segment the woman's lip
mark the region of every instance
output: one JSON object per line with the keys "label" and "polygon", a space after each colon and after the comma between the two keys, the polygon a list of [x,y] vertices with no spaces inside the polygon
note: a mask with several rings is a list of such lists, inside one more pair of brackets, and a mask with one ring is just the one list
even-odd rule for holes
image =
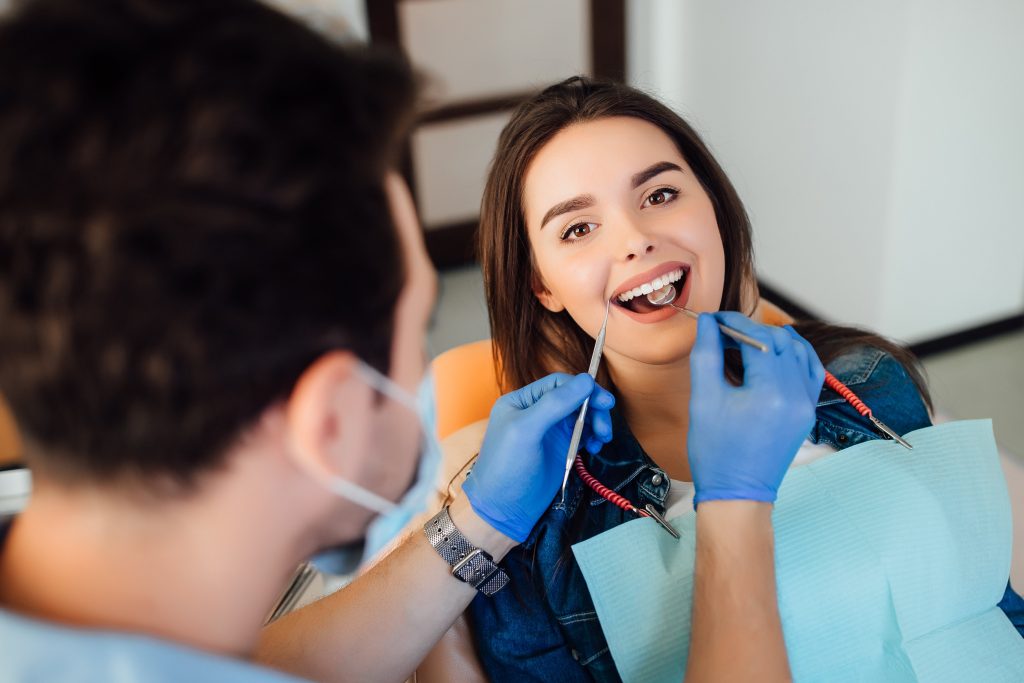
{"label": "woman's lip", "polygon": [[[639,323],[647,324],[663,322],[681,311],[667,304],[656,310],[646,313],[638,313],[616,302],[612,309],[623,313],[628,317]],[[689,272],[684,281],[682,290],[678,292],[672,304],[680,308],[686,307],[690,295],[692,278]]]}
{"label": "woman's lip", "polygon": [[688,272],[690,269],[690,265],[680,261],[674,262],[667,262],[638,275],[630,278],[620,284],[618,288],[612,293],[612,298],[616,298],[621,294],[634,288],[650,282],[659,277],[674,270],[681,269]]}

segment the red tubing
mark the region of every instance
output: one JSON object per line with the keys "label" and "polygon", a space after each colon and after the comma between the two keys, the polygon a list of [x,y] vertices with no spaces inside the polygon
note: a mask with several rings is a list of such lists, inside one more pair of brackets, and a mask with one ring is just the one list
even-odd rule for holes
{"label": "red tubing", "polygon": [[575,459],[574,468],[580,479],[599,495],[615,505],[628,512],[632,512],[642,516],[649,516],[647,512],[639,509],[630,503],[627,499],[604,486],[592,475],[587,471],[579,454],[577,454]]}
{"label": "red tubing", "polygon": [[846,386],[830,373],[826,370],[825,375],[825,382],[829,387],[843,398],[849,403],[864,417],[870,418],[872,414],[871,410]]}

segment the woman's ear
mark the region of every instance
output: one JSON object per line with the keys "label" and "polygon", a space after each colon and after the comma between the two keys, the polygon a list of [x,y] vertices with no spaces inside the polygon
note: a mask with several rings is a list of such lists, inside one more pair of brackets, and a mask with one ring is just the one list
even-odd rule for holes
{"label": "woman's ear", "polygon": [[565,306],[561,302],[547,287],[538,274],[534,273],[532,277],[532,289],[535,296],[546,309],[553,313],[558,313],[565,310]]}
{"label": "woman's ear", "polygon": [[299,468],[316,477],[342,477],[350,480],[358,476],[371,452],[370,440],[375,391],[357,374],[359,359],[348,351],[332,351],[320,357],[302,373],[289,398],[285,409],[288,449],[288,454]]}

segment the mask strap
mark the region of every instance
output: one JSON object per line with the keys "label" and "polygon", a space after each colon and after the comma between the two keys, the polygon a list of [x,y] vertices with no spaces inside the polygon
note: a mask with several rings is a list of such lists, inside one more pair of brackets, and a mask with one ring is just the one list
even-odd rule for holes
{"label": "mask strap", "polygon": [[[380,514],[386,514],[396,509],[398,504],[378,495],[359,485],[339,477],[330,477],[325,483],[333,492],[365,508]],[[356,367],[356,373],[371,387],[387,397],[409,408],[413,413],[417,414],[416,400],[392,380],[364,362],[360,360]]]}
{"label": "mask strap", "polygon": [[361,360],[356,367],[356,372],[366,383],[379,392],[410,409],[414,414],[418,414],[418,408],[415,398],[392,380]]}
{"label": "mask strap", "polygon": [[[398,504],[383,497],[357,484],[337,476],[325,475],[319,472],[312,472],[313,476],[335,494],[365,508],[381,515],[387,514],[398,508]],[[409,408],[416,414],[416,401],[392,380],[360,360],[356,367],[356,372],[370,387]]]}
{"label": "mask strap", "polygon": [[334,493],[378,514],[386,514],[397,508],[397,504],[382,497],[358,485],[340,477],[331,477],[325,483]]}

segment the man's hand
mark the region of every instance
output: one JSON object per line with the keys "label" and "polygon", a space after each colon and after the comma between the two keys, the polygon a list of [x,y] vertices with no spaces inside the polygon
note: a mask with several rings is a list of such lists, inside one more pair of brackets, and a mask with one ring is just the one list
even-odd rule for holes
{"label": "man's hand", "polygon": [[[695,503],[713,500],[743,500],[774,502],[781,482],[797,451],[814,424],[816,403],[824,380],[824,370],[813,348],[790,327],[778,328],[761,325],[734,311],[700,315],[696,342],[690,358],[692,383],[688,451],[696,492]],[[741,345],[745,379],[740,387],[732,386],[723,375],[723,339],[717,325],[719,321],[767,344],[769,351],[764,352],[745,344]]]}
{"label": "man's hand", "polygon": [[578,410],[586,398],[591,397],[582,442],[590,452],[597,452],[613,436],[609,411],[614,406],[614,397],[600,386],[587,374],[571,375],[555,373],[500,398],[493,408],[479,457],[464,485],[463,490],[477,514],[502,533],[518,542],[524,541],[538,520],[550,505],[563,480],[565,461]]}

